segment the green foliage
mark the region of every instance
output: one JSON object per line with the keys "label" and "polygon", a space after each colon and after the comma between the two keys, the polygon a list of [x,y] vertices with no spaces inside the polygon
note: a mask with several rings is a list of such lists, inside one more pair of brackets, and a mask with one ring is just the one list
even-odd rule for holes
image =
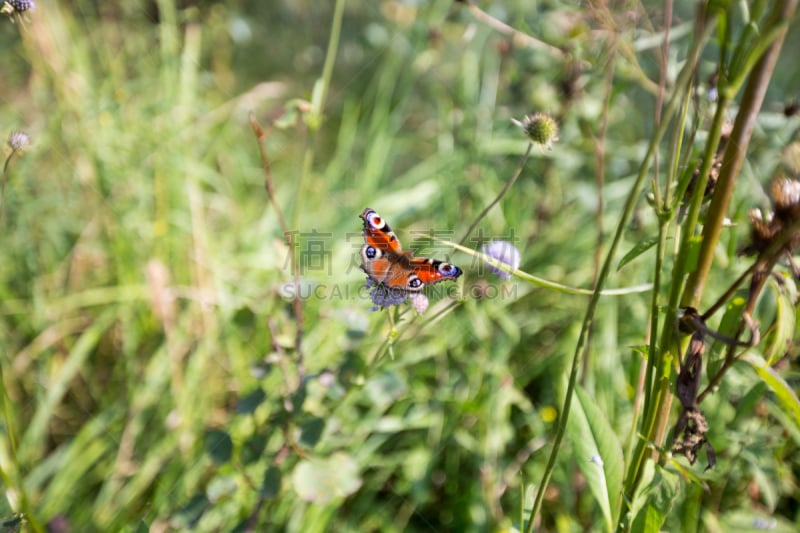
{"label": "green foliage", "polygon": [[586,479],[587,483],[603,514],[606,530],[612,531],[616,523],[622,489],[623,465],[622,448],[603,412],[582,388],[576,389],[577,401],[575,405],[575,411],[568,421],[568,434],[573,446],[578,467]]}
{"label": "green foliage", "polygon": [[[79,1],[0,16],[0,136],[23,130],[32,142],[6,144],[0,206],[0,400],[0,530],[392,531],[591,530],[673,531],[790,530],[798,522],[800,410],[797,394],[797,289],[788,249],[798,241],[796,215],[770,184],[777,175],[797,176],[797,116],[789,113],[796,73],[794,57],[784,52],[773,71],[761,58],[772,46],[797,47],[796,16],[776,11],[793,3],[677,5],[668,21],[661,2],[581,9],[570,3],[361,1],[97,2]],[[374,312],[359,265],[362,209],[378,209],[414,254],[452,261],[466,272],[458,282],[427,287],[431,306],[420,316],[408,305]],[[479,250],[490,239],[511,241],[521,252],[521,263],[508,280],[499,278]],[[549,147],[529,144],[524,117],[548,117]],[[697,462],[671,451],[675,442],[697,436]],[[686,363],[693,348],[701,355],[697,375]],[[675,423],[690,419],[689,437]]]}

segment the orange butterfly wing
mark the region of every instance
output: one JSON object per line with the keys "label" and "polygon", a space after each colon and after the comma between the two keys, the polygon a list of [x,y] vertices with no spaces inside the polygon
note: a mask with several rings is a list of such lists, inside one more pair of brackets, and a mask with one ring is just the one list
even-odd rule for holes
{"label": "orange butterfly wing", "polygon": [[382,251],[394,253],[399,253],[402,249],[396,235],[386,221],[376,212],[370,208],[366,208],[359,217],[364,221],[363,233],[366,243]]}
{"label": "orange butterfly wing", "polygon": [[388,276],[389,271],[392,267],[392,263],[385,255],[383,251],[369,244],[364,244],[361,249],[361,267],[375,282],[385,282]]}
{"label": "orange butterfly wing", "polygon": [[433,284],[447,280],[456,280],[463,272],[460,268],[452,264],[438,260],[426,258],[411,258],[411,267],[420,280],[425,284]]}

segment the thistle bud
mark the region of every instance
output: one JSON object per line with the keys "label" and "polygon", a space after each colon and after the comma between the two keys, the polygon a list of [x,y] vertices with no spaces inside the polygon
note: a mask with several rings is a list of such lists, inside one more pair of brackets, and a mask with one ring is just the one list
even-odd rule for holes
{"label": "thistle bud", "polygon": [[512,118],[513,123],[522,128],[524,133],[532,143],[538,144],[551,150],[553,142],[558,141],[558,125],[552,117],[543,113],[538,113],[525,116],[522,122]]}

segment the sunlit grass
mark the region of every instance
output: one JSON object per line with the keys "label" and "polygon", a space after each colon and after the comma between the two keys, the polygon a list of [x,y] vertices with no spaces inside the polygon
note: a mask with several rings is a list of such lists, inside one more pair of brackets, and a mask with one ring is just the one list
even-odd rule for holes
{"label": "sunlit grass", "polygon": [[[786,66],[777,69],[761,114],[731,85],[716,103],[708,99],[708,78],[721,58],[711,39],[724,39],[732,51],[732,85],[759,71],[747,50],[763,50],[776,36],[760,12],[750,14],[768,30],[751,36],[737,14],[725,19],[730,36],[689,29],[695,13],[676,8],[664,79],[660,79],[661,4],[631,7],[642,19],[598,8],[578,12],[568,4],[538,12],[522,0],[498,3],[298,2],[202,4],[185,8],[160,0],[148,12],[128,4],[77,2],[73,9],[49,4],[2,26],[0,138],[21,129],[33,140],[28,149],[6,153],[0,223],[0,345],[3,391],[0,456],[3,489],[0,518],[13,528],[19,512],[33,532],[64,522],[75,530],[449,530],[638,528],[646,505],[665,530],[729,527],[771,514],[779,527],[790,527],[798,493],[787,480],[796,464],[797,399],[791,395],[797,296],[791,275],[769,283],[755,315],[765,342],[727,360],[725,342],[707,343],[704,379],[723,368],[717,387],[701,403],[718,465],[706,473],[704,454],[694,466],[677,456],[663,460],[680,406],[670,404],[685,342],[674,319],[685,278],[697,256],[712,258],[710,274],[698,286],[701,314],[753,263],[735,254],[748,241],[748,208],[770,208],[768,184],[798,120],[771,112],[792,90]],[[373,207],[389,220],[407,250],[458,264],[466,273],[457,281],[429,288],[431,306],[419,316],[408,305],[372,313],[358,260],[363,208]],[[707,208],[702,185],[681,195],[703,152],[710,167],[723,118],[751,112],[758,126],[727,209]],[[479,246],[492,239],[509,241],[521,251],[521,263],[508,281],[493,275]],[[540,110],[556,118],[560,134],[549,150],[533,146],[513,121]],[[705,327],[732,337],[741,326],[746,283]],[[734,220],[702,245],[695,234],[722,212]],[[567,391],[575,391],[569,422],[562,414]],[[698,71],[691,70],[691,39],[698,39]],[[732,105],[713,122],[715,105]]]}

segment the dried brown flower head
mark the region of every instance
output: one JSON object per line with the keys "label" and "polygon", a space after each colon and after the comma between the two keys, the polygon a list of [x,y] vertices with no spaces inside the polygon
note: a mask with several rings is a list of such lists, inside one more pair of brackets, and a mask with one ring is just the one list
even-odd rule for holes
{"label": "dried brown flower head", "polygon": [[800,181],[794,180],[783,176],[775,179],[772,183],[772,194],[775,206],[775,216],[786,224],[790,224],[799,219],[800,219]]}
{"label": "dried brown flower head", "polygon": [[[751,223],[751,243],[742,251],[747,254],[759,253],[767,249],[784,228],[791,226],[800,220],[800,181],[781,176],[775,179],[771,185],[774,207],[774,211],[763,215],[760,209],[754,209],[749,212]],[[790,252],[800,243],[800,232],[791,236],[783,249]]]}

